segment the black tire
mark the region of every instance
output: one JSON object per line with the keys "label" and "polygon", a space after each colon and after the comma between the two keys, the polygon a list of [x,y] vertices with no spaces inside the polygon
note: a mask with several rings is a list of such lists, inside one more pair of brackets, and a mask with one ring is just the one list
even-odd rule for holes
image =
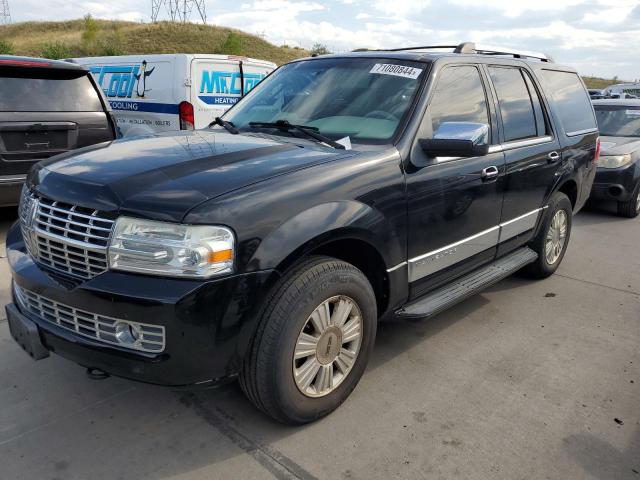
{"label": "black tire", "polygon": [[640,204],[639,200],[640,196],[640,183],[639,181],[632,193],[629,200],[625,202],[617,202],[617,211],[620,216],[628,218],[633,218],[637,217],[640,213]]}
{"label": "black tire", "polygon": [[[272,290],[259,314],[258,328],[245,358],[240,378],[240,384],[247,397],[257,408],[278,421],[289,424],[304,424],[325,416],[338,407],[353,391],[365,370],[375,339],[377,320],[376,298],[371,285],[363,273],[351,264],[329,257],[316,256],[305,260],[291,268]],[[296,341],[312,312],[326,300],[336,296],[347,296],[355,302],[361,313],[361,332],[359,352],[349,372],[334,390],[324,396],[313,398],[302,393],[295,381],[293,371],[293,357]]]}
{"label": "black tire", "polygon": [[[570,238],[572,223],[572,205],[568,197],[564,194],[560,192],[556,192],[551,198],[546,209],[538,232],[536,236],[528,246],[537,253],[538,257],[536,261],[526,266],[522,271],[525,276],[538,279],[546,278],[552,275],[558,268],[565,254]],[[552,220],[559,210],[564,210],[566,214],[567,224],[567,228],[565,240],[560,255],[552,264],[547,261],[546,250],[545,251],[547,235],[551,227]]]}

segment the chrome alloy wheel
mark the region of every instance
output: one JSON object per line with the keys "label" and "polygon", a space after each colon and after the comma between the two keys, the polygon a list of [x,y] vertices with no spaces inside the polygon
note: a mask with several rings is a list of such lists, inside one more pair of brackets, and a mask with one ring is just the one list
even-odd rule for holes
{"label": "chrome alloy wheel", "polygon": [[345,379],[354,365],[359,353],[362,337],[362,329],[363,323],[360,309],[352,298],[342,295],[332,297],[324,301],[314,310],[305,323],[296,342],[293,359],[293,374],[296,385],[303,394],[309,397],[322,397],[334,391]]}
{"label": "chrome alloy wheel", "polygon": [[636,197],[636,212],[640,212],[640,188]]}
{"label": "chrome alloy wheel", "polygon": [[560,257],[565,244],[568,225],[568,221],[567,212],[564,210],[558,210],[553,217],[546,237],[545,250],[546,261],[550,265],[554,265]]}

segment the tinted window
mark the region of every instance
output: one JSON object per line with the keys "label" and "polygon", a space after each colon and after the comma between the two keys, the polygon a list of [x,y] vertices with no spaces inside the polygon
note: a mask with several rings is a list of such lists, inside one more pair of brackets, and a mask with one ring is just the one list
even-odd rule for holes
{"label": "tinted window", "polygon": [[443,69],[428,110],[430,115],[434,133],[442,122],[468,122],[489,124],[489,118],[484,88],[477,68],[470,66],[460,66]]}
{"label": "tinted window", "polygon": [[426,70],[424,63],[388,59],[348,58],[329,58],[289,63],[282,67],[262,82],[224,116],[225,120],[231,121],[242,131],[258,131],[266,128],[271,134],[286,135],[292,134],[280,129],[256,126],[254,122],[275,122],[279,120],[286,120],[293,124],[300,124],[318,129],[319,133],[335,139],[350,137],[352,141],[363,143],[383,143],[391,140],[408,113]]}
{"label": "tinted window", "polygon": [[552,97],[556,104],[559,117],[565,132],[569,135],[583,130],[594,129],[596,125],[589,97],[587,92],[577,74],[573,73],[547,70],[543,70],[543,76],[548,92]]}
{"label": "tinted window", "polygon": [[617,105],[596,105],[595,108],[598,126],[601,135],[607,136],[640,137],[640,107]]}
{"label": "tinted window", "polygon": [[520,69],[510,68],[489,67],[490,75],[496,90],[503,123],[505,142],[537,136],[536,121],[530,94]]}
{"label": "tinted window", "polygon": [[536,122],[536,127],[538,136],[544,136],[549,134],[550,130],[547,122],[547,118],[544,112],[544,108],[538,91],[528,73],[523,71],[523,75],[526,81],[528,90],[531,98],[534,110]]}
{"label": "tinted window", "polygon": [[59,111],[65,112],[74,111],[78,112],[85,111],[104,111],[98,95],[87,76],[77,78],[61,79],[10,77],[0,77],[0,111],[40,112]]}

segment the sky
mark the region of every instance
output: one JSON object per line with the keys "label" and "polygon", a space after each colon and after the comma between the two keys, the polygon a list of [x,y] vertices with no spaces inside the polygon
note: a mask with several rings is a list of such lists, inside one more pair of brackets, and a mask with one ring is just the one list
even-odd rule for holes
{"label": "sky", "polygon": [[[557,61],[577,68],[581,74],[632,80],[640,78],[640,0],[538,0],[530,1],[508,0],[330,0],[278,0],[236,1],[204,0],[208,15],[207,22],[256,34],[277,45],[296,45],[308,48],[315,43],[326,44],[334,53],[363,47],[380,48],[441,44],[456,44],[463,41],[474,41],[478,44],[505,46],[548,53]],[[76,0],[9,0],[13,21],[74,19],[88,13],[98,18],[149,22],[152,0],[112,0],[108,2]],[[192,14],[192,22],[200,19]],[[162,18],[168,18],[163,8]]]}

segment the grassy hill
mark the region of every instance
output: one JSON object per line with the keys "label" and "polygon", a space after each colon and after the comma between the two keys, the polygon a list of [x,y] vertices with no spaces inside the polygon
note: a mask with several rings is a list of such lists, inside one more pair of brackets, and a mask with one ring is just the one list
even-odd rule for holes
{"label": "grassy hill", "polygon": [[583,79],[588,89],[603,89],[610,85],[621,83],[626,83],[621,80],[617,79],[605,79],[596,77],[585,76]]}
{"label": "grassy hill", "polygon": [[163,53],[216,53],[242,55],[269,60],[279,64],[285,63],[293,59],[308,56],[309,52],[303,49],[284,46],[278,47],[256,36],[228,28],[205,25],[162,22],[153,24],[89,19],[61,22],[27,22],[0,26],[0,53],[12,53],[19,55],[54,58],[81,56]]}
{"label": "grassy hill", "polygon": [[[155,24],[100,20],[90,18],[61,22],[27,22],[0,26],[0,53],[52,58],[61,58],[87,56],[161,53],[212,53],[242,55],[272,61],[279,65],[294,59],[308,56],[309,52],[301,48],[284,46],[276,46],[256,36],[233,29],[208,25],[161,22]],[[594,77],[583,77],[588,88],[602,88],[620,82],[616,79],[605,79]]]}

